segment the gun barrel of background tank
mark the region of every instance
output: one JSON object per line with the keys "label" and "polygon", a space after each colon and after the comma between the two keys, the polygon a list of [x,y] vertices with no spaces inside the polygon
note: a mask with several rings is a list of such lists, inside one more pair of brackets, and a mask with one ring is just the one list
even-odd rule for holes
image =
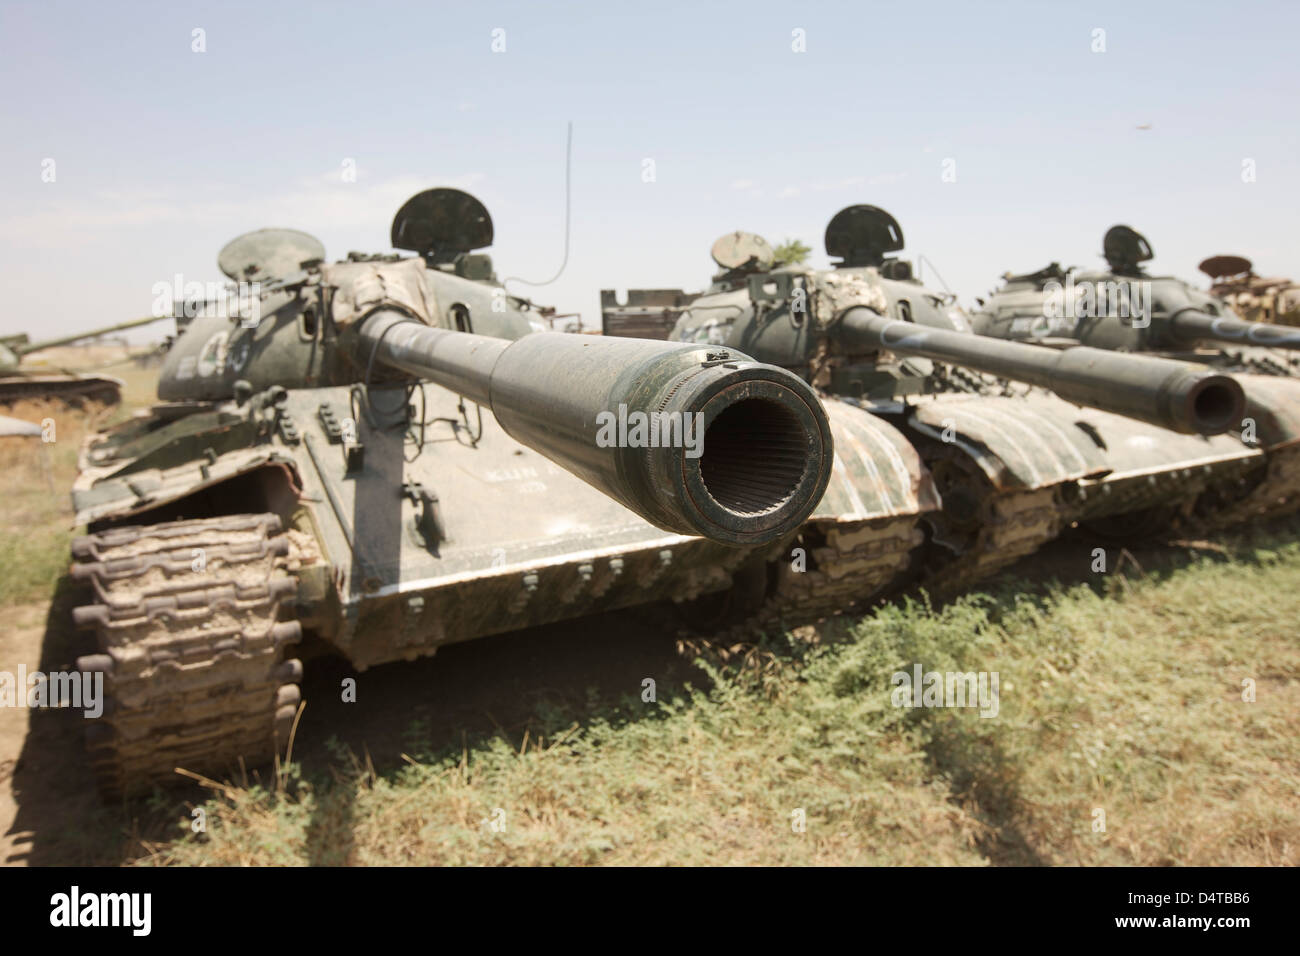
{"label": "gun barrel of background tank", "polygon": [[1246,322],[1235,318],[1216,316],[1193,309],[1185,309],[1169,317],[1168,326],[1174,338],[1183,341],[1208,340],[1231,344],[1290,349],[1300,349],[1300,330],[1270,323]]}
{"label": "gun barrel of background tank", "polygon": [[12,350],[19,356],[50,348],[73,343],[155,323],[172,317],[170,316],[151,316],[143,318],[131,320],[100,328],[76,333],[71,335],[21,345]]}
{"label": "gun barrel of background tank", "polygon": [[509,436],[547,457],[659,527],[734,544],[760,544],[783,537],[799,526],[814,509],[829,482],[833,453],[829,422],[813,390],[797,376],[730,350],[630,338],[609,338],[540,332],[511,341],[429,327],[395,311],[379,310],[359,324],[354,353],[359,366],[383,365],[435,383],[489,408]]}
{"label": "gun barrel of background tank", "polygon": [[1231,377],[1201,370],[1185,363],[1149,356],[1138,356],[1082,346],[1060,350],[994,339],[889,319],[861,306],[848,310],[841,319],[845,343],[850,349],[873,350],[884,349],[898,354],[924,357],[1047,388],[1068,401],[1116,413],[1185,433],[1219,434],[1240,423],[1245,405],[1243,388]]}

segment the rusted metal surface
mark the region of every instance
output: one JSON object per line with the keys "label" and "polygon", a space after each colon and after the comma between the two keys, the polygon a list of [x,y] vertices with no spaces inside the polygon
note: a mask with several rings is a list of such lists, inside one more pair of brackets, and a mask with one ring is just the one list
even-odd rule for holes
{"label": "rusted metal surface", "polygon": [[807,566],[798,571],[792,559],[792,550],[787,550],[775,564],[778,575],[776,588],[758,621],[779,619],[791,623],[820,618],[866,605],[909,579],[916,554],[924,543],[919,514],[903,514],[864,520],[812,517],[793,546],[802,547]]}
{"label": "rusted metal surface", "polygon": [[1032,403],[1017,399],[988,396],[943,396],[919,400],[908,419],[917,430],[941,442],[957,444],[972,457],[997,489],[1038,489],[1107,471],[1107,463],[1097,444],[1074,424],[1080,418],[1076,407],[1052,402]]}
{"label": "rusted metal surface", "polygon": [[1197,267],[1214,280],[1210,290],[1211,294],[1228,302],[1241,318],[1250,322],[1262,322],[1293,326],[1300,325],[1300,285],[1291,279],[1283,277],[1264,277],[1255,274],[1250,259],[1233,255],[1216,255],[1203,260]]}
{"label": "rusted metal surface", "polygon": [[10,405],[27,400],[52,400],[72,404],[91,401],[113,406],[119,402],[124,381],[110,376],[23,372],[23,374],[0,375],[0,406]]}
{"label": "rusted metal surface", "polygon": [[897,515],[918,515],[941,507],[930,477],[916,449],[894,425],[858,406],[833,398],[827,398],[824,405],[832,426],[835,451],[835,465],[829,486],[814,514],[814,518],[848,522],[856,522]]}

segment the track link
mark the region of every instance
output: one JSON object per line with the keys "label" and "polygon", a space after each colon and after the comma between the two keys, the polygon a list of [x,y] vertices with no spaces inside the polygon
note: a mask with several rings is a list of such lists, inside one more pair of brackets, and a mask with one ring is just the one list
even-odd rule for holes
{"label": "track link", "polygon": [[761,612],[762,619],[782,618],[788,621],[806,621],[846,611],[856,604],[864,604],[897,586],[907,575],[914,560],[914,554],[924,541],[917,513],[855,522],[812,521],[802,535],[800,546],[807,550],[807,570],[794,571],[792,560],[780,561],[775,592]]}
{"label": "track link", "polygon": [[997,488],[964,450],[929,440],[920,445],[944,503],[944,510],[926,516],[932,538],[920,576],[920,585],[941,598],[956,595],[1034,552],[1058,536],[1067,522],[1059,500],[1060,484],[1034,488]]}
{"label": "track link", "polygon": [[80,671],[103,673],[107,701],[103,717],[87,726],[87,747],[100,790],[106,798],[121,799],[176,780],[177,768],[210,775],[267,761],[285,743],[300,697],[301,662],[285,658],[285,648],[302,638],[297,621],[281,620],[281,603],[295,595],[297,581],[286,570],[290,544],[274,514],[249,514],[111,529],[74,540],[72,576],[90,584],[96,602],[73,610],[76,625],[95,630],[100,652],[77,660]]}
{"label": "track link", "polygon": [[1054,487],[991,493],[985,503],[985,517],[973,542],[954,558],[925,568],[920,583],[933,594],[947,597],[966,590],[976,583],[992,576],[1056,538],[1062,529],[1064,522]]}

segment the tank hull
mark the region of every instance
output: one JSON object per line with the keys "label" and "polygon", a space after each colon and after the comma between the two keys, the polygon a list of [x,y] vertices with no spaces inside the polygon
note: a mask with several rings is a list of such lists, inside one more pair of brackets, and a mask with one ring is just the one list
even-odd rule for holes
{"label": "tank hull", "polygon": [[119,404],[125,383],[120,379],[99,375],[78,375],[51,373],[29,373],[18,375],[0,375],[0,406],[7,406],[25,400],[54,401],[70,404],[93,402],[105,405]]}

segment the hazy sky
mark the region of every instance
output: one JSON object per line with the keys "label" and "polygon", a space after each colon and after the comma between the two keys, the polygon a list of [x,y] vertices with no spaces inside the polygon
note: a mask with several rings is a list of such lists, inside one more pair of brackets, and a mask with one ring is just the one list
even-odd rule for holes
{"label": "hazy sky", "polygon": [[[1126,221],[1153,242],[1157,270],[1203,281],[1196,262],[1219,251],[1248,255],[1261,273],[1300,275],[1297,47],[1300,5],[1293,3],[680,3],[64,3],[0,3],[0,292],[0,331],[55,333],[148,314],[156,281],[220,279],[215,254],[235,234],[265,226],[291,226],[318,235],[334,259],[350,250],[387,251],[390,219],[404,198],[431,185],[467,187],[487,204],[495,220],[497,274],[546,279],[562,259],[564,124],[574,122],[572,250],[567,270],[556,284],[528,294],[597,323],[600,287],[700,287],[712,271],[707,251],[716,235],[739,228],[807,241],[824,264],[823,226],[837,209],[858,201],[884,206],[901,221],[912,257],[923,253],[967,304],[1008,269],[1031,270],[1052,261],[1095,266],[1105,228]],[[1245,161],[1253,161],[1254,182],[1242,181]],[[207,50],[193,52],[198,28]]]}

